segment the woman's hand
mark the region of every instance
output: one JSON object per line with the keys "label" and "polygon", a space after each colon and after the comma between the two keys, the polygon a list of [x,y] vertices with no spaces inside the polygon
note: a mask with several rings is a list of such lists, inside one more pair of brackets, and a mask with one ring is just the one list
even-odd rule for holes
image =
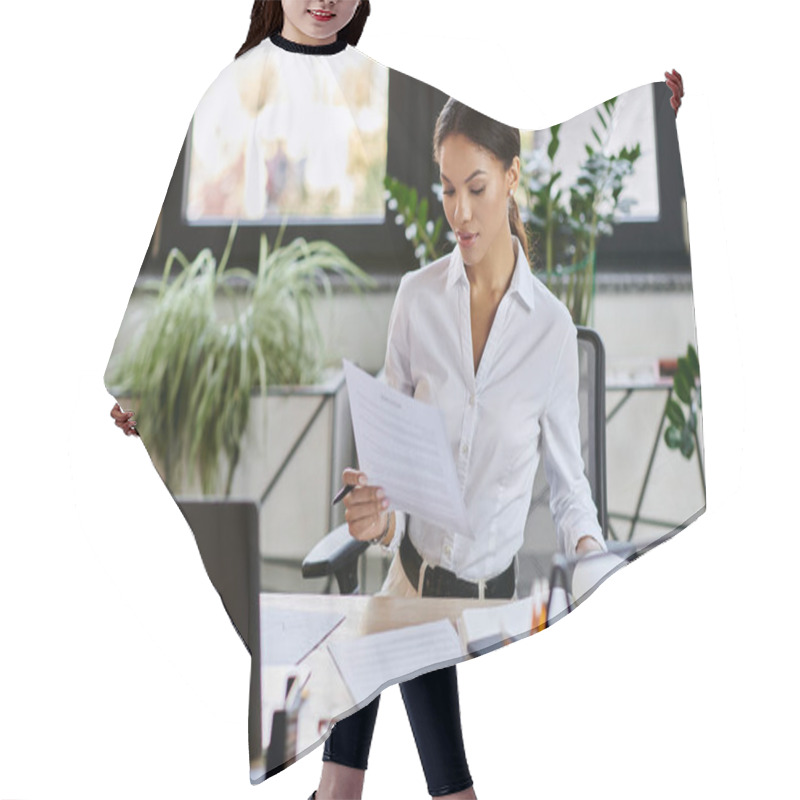
{"label": "woman's hand", "polygon": [[357,487],[347,494],[342,501],[345,507],[345,519],[348,524],[348,529],[351,536],[361,541],[367,541],[377,538],[386,528],[388,513],[388,501],[380,487],[368,485],[365,473],[348,468],[343,471],[342,478],[344,484],[354,485]]}
{"label": "woman's hand", "polygon": [[682,76],[674,69],[670,72],[665,72],[666,82],[672,93],[670,103],[676,115],[681,104],[681,99],[684,94]]}
{"label": "woman's hand", "polygon": [[134,412],[131,411],[127,412],[123,412],[118,402],[115,404],[111,411],[111,415],[114,419],[116,425],[124,431],[126,435],[131,435],[140,436],[135,426],[136,422],[132,419]]}
{"label": "woman's hand", "polygon": [[591,536],[584,536],[579,539],[576,548],[576,555],[583,556],[593,552],[604,552],[603,548],[595,538]]}

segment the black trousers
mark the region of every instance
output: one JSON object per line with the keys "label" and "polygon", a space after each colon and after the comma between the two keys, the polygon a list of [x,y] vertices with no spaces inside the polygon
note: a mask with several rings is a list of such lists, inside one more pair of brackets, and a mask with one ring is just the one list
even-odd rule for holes
{"label": "black trousers", "polygon": [[[399,685],[425,776],[429,793],[433,798],[470,788],[473,783],[466,759],[461,724],[456,665],[425,673]],[[380,694],[368,705],[334,725],[331,735],[324,744],[323,760],[359,769],[366,770],[380,699]],[[512,598],[514,590],[513,585],[507,596]]]}
{"label": "black trousers", "polygon": [[[422,765],[430,795],[434,797],[448,794],[466,789],[473,785],[465,753],[461,728],[456,667],[451,666],[420,675],[416,678],[400,683],[400,688]],[[364,770],[366,769],[380,699],[380,695],[369,704],[355,713],[336,723],[324,746],[323,761],[329,761]]]}

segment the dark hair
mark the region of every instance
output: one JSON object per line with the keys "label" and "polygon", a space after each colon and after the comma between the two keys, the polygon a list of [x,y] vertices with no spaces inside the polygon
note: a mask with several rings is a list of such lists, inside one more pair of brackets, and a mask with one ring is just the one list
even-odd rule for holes
{"label": "dark hair", "polygon": [[[509,169],[515,156],[520,156],[521,146],[519,129],[505,125],[481,113],[450,97],[437,118],[433,136],[434,161],[438,164],[439,151],[445,139],[451,135],[462,134],[477,145],[493,154],[502,163],[504,171]],[[517,236],[527,258],[529,259],[527,238],[516,201],[512,195],[509,199],[509,220],[511,232]]]}
{"label": "dark hair", "polygon": [[[280,0],[255,0],[251,12],[251,24],[245,42],[236,54],[236,58],[261,43],[265,38],[282,31],[284,20],[283,9]],[[361,0],[350,22],[337,33],[337,40],[345,39],[349,45],[354,46],[358,43],[368,16],[370,12],[370,0]]]}

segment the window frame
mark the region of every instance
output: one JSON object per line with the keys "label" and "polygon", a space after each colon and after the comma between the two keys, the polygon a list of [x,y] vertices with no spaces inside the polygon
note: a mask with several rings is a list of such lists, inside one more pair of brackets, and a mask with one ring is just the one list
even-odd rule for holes
{"label": "window frame", "polygon": [[[686,272],[691,267],[683,236],[683,199],[685,195],[674,114],[669,103],[670,92],[665,82],[653,85],[657,173],[659,200],[659,220],[615,223],[613,236],[599,238],[597,250],[597,272]],[[433,160],[432,137],[435,121],[448,96],[436,88],[396,70],[390,69],[388,95],[387,174],[417,188],[420,198],[426,197],[435,216],[443,215],[442,207],[432,188],[439,180],[438,168]],[[300,235],[309,241],[324,239],[339,247],[360,267],[374,276],[398,276],[418,266],[412,244],[405,237],[404,226],[396,224],[394,213],[388,210],[382,223],[300,223],[287,225],[283,240]],[[185,168],[191,133],[191,122],[179,154],[141,269],[143,275],[160,275],[170,248],[177,247],[191,260],[204,248],[209,248],[218,258],[222,254],[230,229],[228,224],[212,225],[188,224],[182,219],[188,174]],[[247,222],[239,225],[231,256],[231,264],[256,269],[261,234],[265,233],[271,246],[276,240],[280,227],[275,224],[255,224]]]}
{"label": "window frame", "polygon": [[684,210],[685,192],[676,126],[676,115],[670,104],[671,92],[664,81],[652,85],[656,151],[656,160],[659,206],[659,219],[654,221],[629,221],[613,223],[613,236],[599,238],[597,246],[597,272],[689,272],[690,260],[684,237]]}

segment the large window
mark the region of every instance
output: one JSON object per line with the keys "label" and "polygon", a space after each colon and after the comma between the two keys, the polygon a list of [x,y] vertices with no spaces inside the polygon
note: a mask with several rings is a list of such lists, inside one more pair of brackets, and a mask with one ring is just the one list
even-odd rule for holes
{"label": "large window", "polygon": [[[287,223],[284,238],[301,236],[308,240],[324,239],[340,247],[355,263],[373,274],[400,275],[417,265],[403,229],[394,223],[394,215],[386,213],[382,178],[387,174],[415,187],[440,209],[431,188],[438,175],[432,159],[431,134],[436,115],[447,97],[428,85],[402,73],[383,71],[385,87],[380,87],[380,73],[363,78],[365,94],[373,93],[373,99],[366,101],[357,122],[358,137],[353,137],[352,107],[346,108],[349,124],[341,114],[340,131],[333,136],[344,149],[346,167],[367,176],[346,182],[352,191],[329,192],[330,178],[325,176],[325,164],[318,161],[309,174],[309,162],[280,156],[282,141],[304,126],[313,144],[323,147],[332,131],[301,119],[294,125],[264,130],[256,144],[239,134],[220,135],[211,148],[225,148],[225,140],[232,142],[227,171],[210,177],[207,167],[193,175],[193,160],[205,151],[205,142],[194,142],[193,124],[187,132],[142,269],[149,273],[160,273],[169,250],[177,246],[191,258],[206,246],[221,255],[230,229],[230,221],[245,206],[231,257],[238,266],[256,266],[260,235],[265,232],[271,245],[276,240],[282,221]],[[227,200],[231,184],[239,183],[239,194],[250,178],[254,187],[266,187],[265,193],[242,203]],[[249,148],[251,153],[260,152],[267,162],[261,178],[252,179],[245,168]],[[274,177],[285,189],[271,192],[272,198],[283,197],[282,202],[271,202],[269,186]],[[273,168],[273,178],[268,177],[270,157],[287,167],[281,179],[281,168]],[[267,110],[260,99],[250,104],[251,111]],[[205,192],[218,197],[209,201],[197,200]],[[362,135],[371,130],[367,141]],[[240,119],[245,112],[235,112]]]}
{"label": "large window", "polygon": [[[587,158],[586,143],[598,150],[600,146],[591,131],[596,131],[609,152],[616,153],[623,147],[633,148],[638,143],[641,148],[641,157],[636,161],[633,173],[627,178],[620,199],[632,201],[630,212],[615,214],[615,222],[653,222],[659,219],[659,202],[655,122],[652,85],[648,84],[620,95],[613,115],[604,114],[604,118],[611,116],[612,123],[606,129],[599,120],[595,109],[591,109],[563,123],[559,130],[560,145],[554,160],[554,168],[562,173],[555,186],[568,194],[568,189],[578,178],[581,163]],[[522,135],[523,152],[530,151],[531,155],[545,155],[552,138],[549,128],[539,131],[525,131]]]}
{"label": "large window", "polygon": [[[618,96],[612,128],[605,130],[593,108],[561,124],[559,131],[560,144],[554,160],[554,168],[562,173],[556,184],[567,197],[587,156],[586,145],[600,149],[592,131],[594,127],[609,152],[618,153],[623,146],[631,148],[639,144],[642,154],[635,162],[632,175],[626,177],[620,201],[631,201],[628,211],[619,210],[614,214],[613,234],[598,239],[597,264],[599,271],[664,271],[689,270],[688,243],[685,236],[685,212],[684,189],[678,146],[674,112],[669,104],[670,92],[664,83],[644,85]],[[523,156],[534,161],[543,157],[551,140],[550,130],[522,131]]]}
{"label": "large window", "polygon": [[[433,218],[444,215],[433,186],[440,181],[432,155],[432,131],[447,95],[400,72],[390,72],[370,61],[370,70],[351,78],[359,83],[360,106],[340,106],[333,86],[319,88],[318,112],[331,122],[322,128],[290,116],[291,103],[260,97],[254,87],[242,86],[220,94],[237,107],[216,114],[217,126],[190,125],[143,267],[147,272],[160,272],[170,247],[179,246],[190,258],[206,246],[220,255],[234,217],[240,225],[232,255],[238,266],[255,266],[261,232],[274,243],[282,220],[288,226],[284,236],[327,239],[343,249],[353,261],[374,274],[398,275],[418,266],[411,245],[384,205],[383,178],[387,174],[416,188],[421,197],[428,197]],[[622,96],[613,146],[641,142],[642,153],[622,195],[636,200],[628,215],[618,215],[612,236],[599,239],[597,270],[663,271],[686,270],[689,266],[684,220],[684,194],[675,123],[666,83],[643,86]],[[561,125],[558,164],[565,187],[576,176],[595,115],[592,109]],[[547,147],[549,130],[522,133],[523,153]],[[194,129],[212,131],[200,137]]]}
{"label": "large window", "polygon": [[[260,71],[226,69],[204,97],[195,114],[189,139],[188,166],[184,207],[186,224],[229,225],[235,219],[244,224],[274,225],[285,219],[293,223],[325,223],[383,222],[384,212],[383,181],[385,175],[388,119],[388,70],[373,60],[359,59],[338,74],[330,69],[300,70],[278,75],[276,61],[267,62],[265,75]],[[290,100],[303,97],[302,105]]]}

